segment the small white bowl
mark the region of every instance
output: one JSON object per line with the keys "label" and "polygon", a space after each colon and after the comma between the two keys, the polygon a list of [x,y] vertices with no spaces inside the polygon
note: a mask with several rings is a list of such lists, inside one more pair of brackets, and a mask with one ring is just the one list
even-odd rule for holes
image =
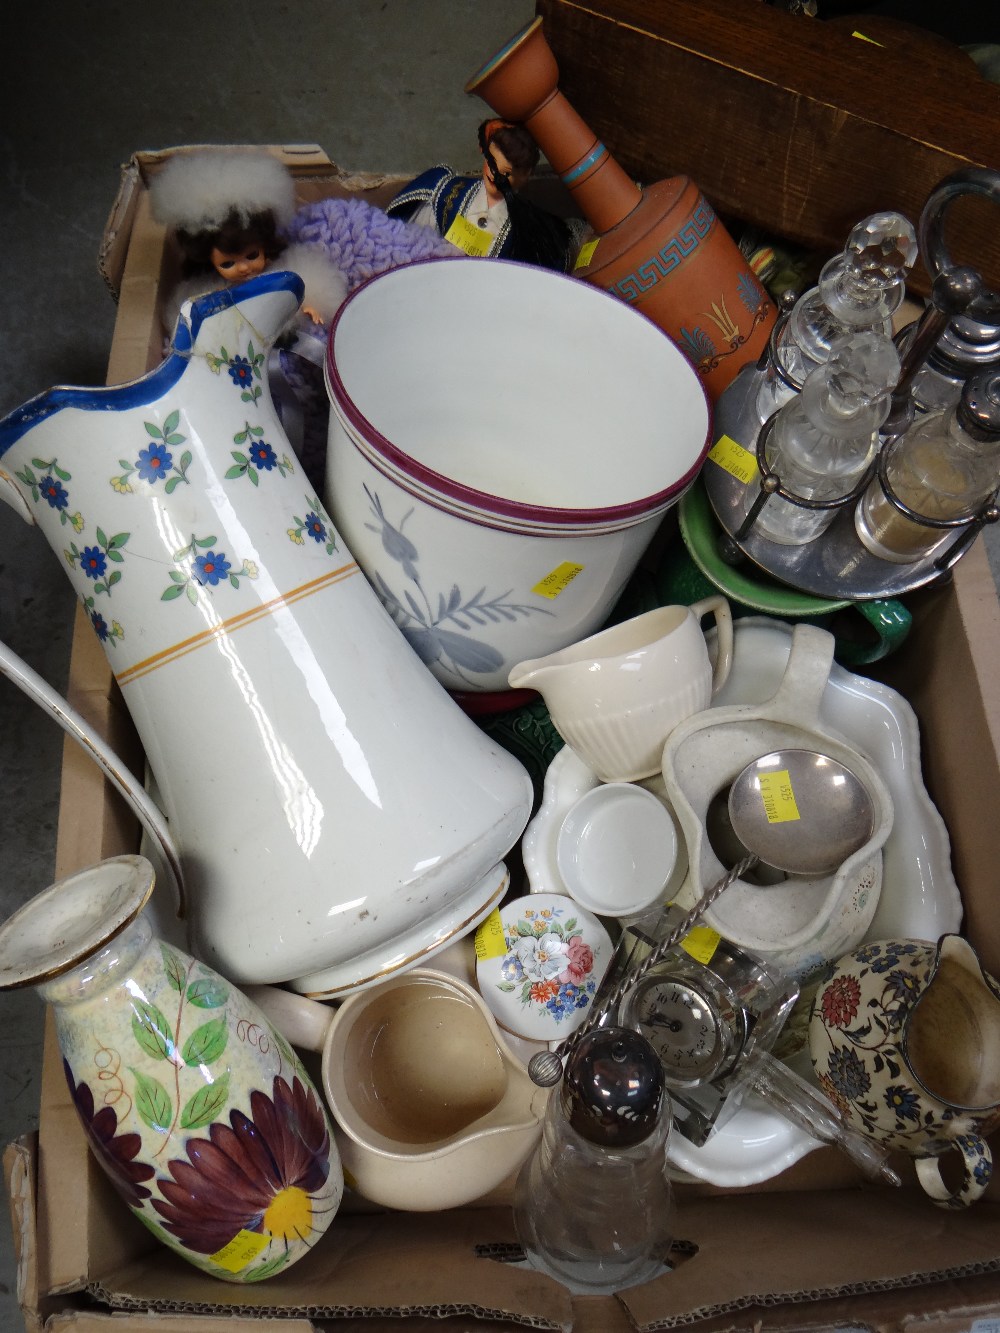
{"label": "small white bowl", "polygon": [[677,860],[678,844],[674,823],[666,807],[648,790],[630,783],[618,782],[597,786],[576,801],[563,820],[557,839],[556,857],[561,876],[574,901],[601,916],[622,917],[638,913],[660,902]]}
{"label": "small white bowl", "polygon": [[476,931],[476,980],[483,999],[502,1028],[533,1041],[551,1041],[564,1039],[590,1016],[595,995],[614,953],[611,938],[599,919],[567,896],[551,894],[530,894],[496,909]]}

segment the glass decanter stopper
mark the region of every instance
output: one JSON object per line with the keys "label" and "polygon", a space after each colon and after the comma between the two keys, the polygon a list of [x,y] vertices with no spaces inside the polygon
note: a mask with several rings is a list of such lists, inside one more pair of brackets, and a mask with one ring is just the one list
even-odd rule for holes
{"label": "glass decanter stopper", "polygon": [[[874,332],[859,332],[832,344],[829,361],[809,372],[801,391],[781,408],[772,422],[764,456],[768,470],[776,475],[783,488],[800,499],[818,501],[846,500],[869,466],[877,449],[879,427],[889,411],[892,390],[901,369],[898,354],[890,339]],[[833,520],[837,509],[809,509],[775,494],[770,496],[756,519],[756,528],[774,541],[794,545],[807,543],[821,534]],[[760,493],[756,480],[747,487],[744,512],[748,512]]]}
{"label": "glass decanter stopper", "polygon": [[519,1173],[514,1196],[514,1219],[519,1241],[533,1265],[574,1290],[590,1294],[611,1293],[650,1279],[661,1273],[671,1244],[672,1192],[666,1173],[666,1144],[672,1115],[659,1059],[643,1035],[617,1026],[598,1029],[582,1039],[569,1056],[563,1083],[549,1100],[540,1143]]}
{"label": "glass decanter stopper", "polygon": [[918,256],[915,227],[899,212],[882,212],[867,217],[852,230],[843,252],[826,262],[817,284],[799,298],[777,337],[775,351],[781,374],[771,366],[757,393],[758,416],[763,422],[797,391],[786,380],[801,388],[809,372],[828,360],[835,341],[852,333],[866,330],[892,337],[892,316],[904,298],[906,276]]}
{"label": "glass decanter stopper", "polygon": [[[980,507],[990,500],[1000,483],[1000,369],[982,372],[965,382],[958,405],[922,416],[902,435],[888,445],[880,467],[896,499],[920,516],[936,520],[974,519]],[[889,498],[878,474],[866,489],[855,511],[855,527],[865,547],[881,559],[904,564],[932,555],[956,536],[954,528],[938,528],[919,523],[899,510]]]}

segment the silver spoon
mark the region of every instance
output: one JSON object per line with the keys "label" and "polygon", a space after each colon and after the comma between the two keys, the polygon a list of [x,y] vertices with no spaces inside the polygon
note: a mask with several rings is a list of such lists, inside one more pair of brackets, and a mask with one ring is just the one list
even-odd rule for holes
{"label": "silver spoon", "polygon": [[733,780],[728,799],[729,816],[734,832],[749,853],[713,884],[636,969],[625,974],[604,1001],[604,1005],[552,1051],[537,1052],[528,1063],[529,1076],[537,1086],[552,1087],[562,1079],[564,1057],[617,1006],[627,991],[636,984],[673,949],[717,898],[734,882],[761,862],[791,874],[814,876],[832,873],[873,836],[876,810],[870,792],[854,772],[830,756],[803,748],[773,751],[749,763]]}

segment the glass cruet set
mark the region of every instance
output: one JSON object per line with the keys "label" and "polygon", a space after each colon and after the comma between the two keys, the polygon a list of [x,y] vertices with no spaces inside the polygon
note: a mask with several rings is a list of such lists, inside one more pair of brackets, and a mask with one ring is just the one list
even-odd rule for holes
{"label": "glass cruet set", "polygon": [[875,558],[900,566],[930,563],[946,570],[963,554],[984,523],[996,520],[995,495],[1000,482],[1000,327],[993,323],[996,301],[974,270],[952,265],[936,241],[934,222],[954,195],[942,183],[921,216],[921,235],[937,273],[925,315],[893,337],[892,323],[918,252],[915,229],[900,213],[875,213],[851,231],[843,252],[825,263],[816,285],[786,305],[755,376],[750,427],[758,468],[746,485],[734,538],[737,545],[752,532],[787,549],[821,539],[840,512],[852,506],[857,541]]}

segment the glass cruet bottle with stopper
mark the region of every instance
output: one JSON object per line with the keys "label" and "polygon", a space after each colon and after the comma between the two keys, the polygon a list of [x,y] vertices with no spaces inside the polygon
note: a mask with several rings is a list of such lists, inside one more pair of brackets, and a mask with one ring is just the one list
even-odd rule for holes
{"label": "glass cruet bottle with stopper", "polygon": [[1000,486],[1000,369],[993,368],[967,380],[957,406],[922,416],[905,433],[887,445],[878,472],[863,494],[854,515],[857,534],[867,549],[880,558],[897,563],[911,563],[932,555],[955,538],[955,528],[922,524],[893,505],[884,483],[901,503],[921,517],[942,521],[966,519],[971,522]]}
{"label": "glass cruet bottle with stopper", "polygon": [[514,1217],[518,1238],[533,1266],[578,1292],[590,1294],[611,1293],[648,1280],[662,1273],[670,1246],[673,1195],[666,1173],[666,1144],[672,1116],[660,1061],[647,1039],[637,1032],[613,1026],[597,1029],[580,1040],[569,1056],[563,1081],[548,1103],[541,1142],[520,1171],[515,1190]]}
{"label": "glass cruet bottle with stopper", "polygon": [[[889,410],[892,390],[900,371],[899,357],[891,340],[875,332],[859,332],[833,343],[829,360],[809,373],[800,393],[786,403],[763,429],[769,432],[763,452],[766,466],[788,492],[803,500],[830,501],[849,496],[872,462],[878,445],[878,431]],[[835,518],[836,508],[810,509],[774,493],[761,508],[754,527],[773,541],[789,545],[805,544],[820,535]],[[760,494],[758,479],[748,484],[744,511],[748,513]]]}
{"label": "glass cruet bottle with stopper", "polygon": [[880,212],[863,219],[851,232],[843,252],[825,263],[817,284],[800,296],[776,337],[775,352],[777,367],[770,365],[757,393],[758,420],[765,421],[801,388],[809,372],[828,360],[835,342],[853,332],[872,331],[891,338],[893,316],[905,296],[905,279],[917,256],[916,232],[909,220],[897,212]]}

